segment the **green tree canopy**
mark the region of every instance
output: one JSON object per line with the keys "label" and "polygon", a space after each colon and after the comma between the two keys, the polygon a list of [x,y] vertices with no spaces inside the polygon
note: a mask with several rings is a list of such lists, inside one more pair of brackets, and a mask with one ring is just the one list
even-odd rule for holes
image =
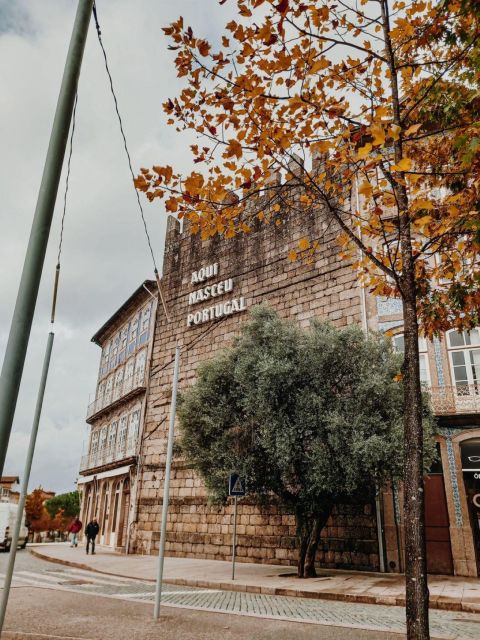
{"label": "green tree canopy", "polygon": [[64,518],[73,518],[79,515],[80,509],[80,503],[78,491],[74,491],[54,496],[45,502],[45,507],[51,517],[54,518],[61,510]]}
{"label": "green tree canopy", "polygon": [[[203,479],[212,500],[222,503],[227,497],[227,475],[235,470],[247,478],[248,491],[260,501],[276,496],[282,505],[295,512],[299,547],[299,577],[315,575],[314,560],[321,532],[335,504],[359,494],[368,498],[368,492],[375,486],[402,475],[403,459],[403,391],[399,373],[402,360],[392,350],[389,339],[376,335],[366,338],[358,326],[340,330],[326,322],[315,321],[306,332],[291,322],[282,321],[274,311],[262,305],[251,310],[251,318],[231,347],[200,366],[196,383],[181,396],[179,409],[182,451]],[[424,418],[425,429],[431,433],[432,417],[425,403]],[[427,436],[427,463],[432,459],[433,447]]]}

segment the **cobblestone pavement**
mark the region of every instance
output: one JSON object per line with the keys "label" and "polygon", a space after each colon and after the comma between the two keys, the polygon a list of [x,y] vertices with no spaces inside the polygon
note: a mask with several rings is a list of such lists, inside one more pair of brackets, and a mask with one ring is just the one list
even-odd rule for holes
{"label": "cobblestone pavement", "polygon": [[[404,608],[395,606],[372,605],[228,591],[179,586],[165,584],[161,602],[167,607],[177,607],[232,614],[350,628],[405,633]],[[13,587],[28,586],[67,591],[136,602],[154,602],[155,585],[150,582],[128,579],[65,567],[55,567],[43,562],[26,566],[22,562],[15,573]],[[450,611],[431,610],[431,638],[477,640],[480,636],[480,615]],[[4,579],[4,574],[0,572],[0,579]]]}

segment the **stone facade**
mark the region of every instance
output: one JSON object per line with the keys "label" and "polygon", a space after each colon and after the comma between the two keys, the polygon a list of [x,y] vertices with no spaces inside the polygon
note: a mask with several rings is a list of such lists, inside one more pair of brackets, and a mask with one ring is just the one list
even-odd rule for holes
{"label": "stone facade", "polygon": [[[193,383],[198,364],[229,344],[248,314],[242,310],[267,301],[281,316],[294,319],[306,327],[313,317],[328,318],[339,326],[361,323],[361,293],[351,267],[339,259],[335,235],[321,216],[307,214],[301,218],[284,218],[267,226],[261,225],[251,233],[229,241],[219,238],[202,241],[199,237],[180,232],[180,225],[173,217],[168,219],[162,285],[170,322],[159,307],[153,351],[153,358],[139,473],[137,522],[132,533],[132,551],[155,553],[158,549],[162,495],[174,349],[177,340],[182,347],[179,383],[180,391]],[[166,550],[170,555],[226,559],[231,555],[232,507],[216,508],[209,506],[202,482],[183,460],[176,459],[173,465]],[[246,498],[238,503],[238,558],[244,561],[294,564],[296,560],[294,517],[274,504],[261,508]],[[325,529],[318,557],[323,566],[377,570],[379,565],[374,506],[368,505],[338,507]],[[305,235],[320,241],[321,249],[315,261],[310,264],[289,261],[288,254]],[[191,293],[207,286],[232,279],[232,291],[195,303]],[[216,274],[207,279],[208,265],[217,265]],[[214,320],[208,318],[216,313],[222,316]]]}
{"label": "stone facade", "polygon": [[[336,233],[321,214],[305,213],[258,226],[250,233],[227,240],[218,236],[208,240],[180,231],[180,223],[171,216],[168,220],[161,286],[169,318],[168,322],[161,302],[150,323],[144,383],[132,393],[122,391],[117,399],[102,385],[124,365],[118,361],[105,372],[101,364],[96,400],[102,407],[88,408],[92,431],[88,460],[82,460],[84,520],[95,513],[102,527],[103,542],[132,552],[157,554],[158,549],[175,344],[181,347],[179,391],[194,383],[198,364],[230,344],[252,306],[266,301],[283,317],[292,319],[306,327],[314,316],[333,321],[338,327],[354,324],[390,334],[397,349],[402,349],[402,310],[400,301],[376,299],[359,287],[354,269],[338,257]],[[480,501],[480,479],[462,470],[462,447],[480,444],[480,361],[480,334],[473,332],[463,346],[461,334],[450,332],[431,341],[420,341],[421,377],[430,394],[440,427],[436,437],[440,459],[426,479],[428,571],[476,576],[480,565],[480,512],[471,501]],[[374,570],[403,571],[402,486],[384,488],[378,504],[338,505],[323,532],[316,561],[324,567]],[[225,560],[230,557],[233,528],[233,506],[219,508],[210,506],[203,484],[186,462],[176,456],[173,463],[166,545],[167,555]],[[294,516],[273,502],[262,508],[247,497],[238,501],[238,557],[241,561],[290,565],[296,564]],[[95,433],[139,410],[138,438],[129,458],[108,459],[108,449],[91,452]],[[105,351],[117,335],[143,308],[150,295],[141,287],[93,338]],[[305,235],[321,245],[312,262],[289,261],[288,254]],[[377,517],[381,518],[383,555],[379,553]],[[156,283],[148,283],[155,296]],[[122,534],[118,533],[117,521],[122,523]],[[463,357],[466,369],[458,366]]]}

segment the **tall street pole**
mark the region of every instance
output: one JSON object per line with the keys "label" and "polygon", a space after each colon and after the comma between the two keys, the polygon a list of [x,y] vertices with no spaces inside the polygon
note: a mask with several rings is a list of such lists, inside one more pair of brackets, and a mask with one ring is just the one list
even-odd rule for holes
{"label": "tall street pole", "polygon": [[158,619],[160,615],[161,598],[162,590],[165,548],[168,513],[171,466],[173,454],[174,432],[176,409],[180,355],[180,348],[177,343],[175,354],[170,417],[167,447],[166,464],[164,480],[164,488],[159,552],[157,570],[157,575],[154,608],[154,619]]}
{"label": "tall street pole", "polygon": [[0,475],[2,475],[24,366],[25,359],[45,256],[61,173],[84,50],[94,0],[79,0],[63,76],[34,216],[6,350],[0,380]]}
{"label": "tall street pole", "polygon": [[40,420],[49,367],[54,338],[54,333],[50,332],[48,337],[36,406],[26,462],[22,479],[16,519],[13,532],[8,561],[0,603],[0,637],[2,633],[9,596],[15,563],[20,531],[24,516],[24,510],[32,464]]}

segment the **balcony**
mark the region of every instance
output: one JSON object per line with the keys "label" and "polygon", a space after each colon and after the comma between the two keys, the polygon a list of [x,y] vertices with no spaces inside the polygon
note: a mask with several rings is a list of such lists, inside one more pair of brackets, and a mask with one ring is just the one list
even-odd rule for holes
{"label": "balcony", "polygon": [[435,414],[440,415],[469,414],[480,413],[480,383],[479,384],[451,386],[432,387],[428,388],[431,395],[432,406]]}
{"label": "balcony", "polygon": [[128,438],[122,445],[113,447],[107,447],[92,453],[82,456],[80,464],[80,472],[111,464],[115,462],[127,459],[136,455],[136,438]]}
{"label": "balcony", "polygon": [[86,421],[90,423],[104,412],[124,400],[128,399],[145,390],[146,386],[146,371],[139,371],[132,376],[125,378],[121,384],[117,385],[88,405],[87,412]]}

